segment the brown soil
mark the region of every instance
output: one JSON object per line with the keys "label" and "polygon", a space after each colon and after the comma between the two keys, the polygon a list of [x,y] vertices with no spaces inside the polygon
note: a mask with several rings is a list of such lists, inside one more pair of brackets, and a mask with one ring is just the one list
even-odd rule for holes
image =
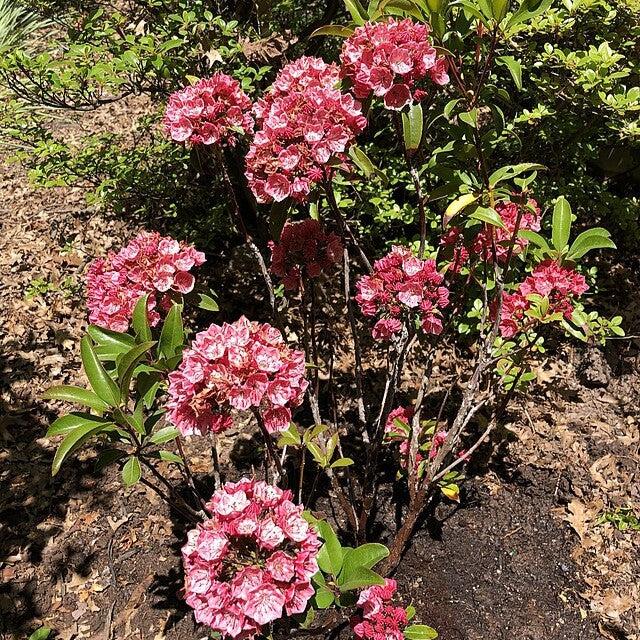
{"label": "brown soil", "polygon": [[[181,581],[178,551],[185,527],[169,515],[165,506],[141,486],[125,492],[115,474],[97,475],[92,471],[92,451],[83,452],[52,481],[49,471],[54,445],[41,437],[57,408],[37,400],[41,391],[53,382],[80,382],[77,341],[86,318],[80,295],[72,286],[27,299],[24,292],[38,276],[59,286],[68,275],[78,285],[87,260],[134,234],[135,227],[86,209],[79,190],[33,191],[18,168],[3,168],[2,201],[6,204],[0,232],[0,476],[3,490],[0,496],[0,638],[24,638],[42,623],[55,628],[59,638],[193,640],[205,635],[176,597]],[[612,524],[598,524],[598,516],[617,507],[629,507],[640,513],[638,480],[639,458],[637,349],[626,342],[606,351],[613,366],[597,352],[569,352],[540,363],[534,397],[516,407],[499,440],[477,457],[464,488],[460,507],[440,504],[428,525],[421,528],[397,573],[404,595],[414,602],[420,620],[437,628],[443,640],[512,638],[558,640],[587,640],[604,637],[637,639],[640,627],[638,533],[618,531]],[[635,282],[620,268],[612,274],[612,300],[621,306],[629,334],[639,327],[630,295]],[[189,448],[196,474],[206,474],[210,462],[194,440]],[[383,500],[380,511],[385,528],[378,536],[384,541],[394,524],[393,509]],[[71,253],[60,252],[67,242],[73,247]]]}

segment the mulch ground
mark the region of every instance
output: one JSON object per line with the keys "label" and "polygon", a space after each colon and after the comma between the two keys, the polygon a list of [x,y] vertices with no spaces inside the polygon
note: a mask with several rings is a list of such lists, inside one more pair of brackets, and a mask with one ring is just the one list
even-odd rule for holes
{"label": "mulch ground", "polygon": [[[114,473],[94,474],[92,450],[84,451],[52,481],[49,468],[55,446],[42,437],[57,408],[38,399],[42,391],[52,383],[81,382],[77,342],[87,320],[82,301],[82,274],[87,262],[135,234],[136,226],[86,207],[81,189],[33,191],[19,167],[4,166],[1,197],[5,208],[0,225],[0,534],[0,638],[25,638],[42,623],[54,628],[59,638],[193,640],[206,636],[176,596],[181,582],[179,548],[185,529],[142,485],[126,492]],[[426,526],[419,531],[397,574],[405,596],[413,601],[421,621],[437,628],[443,640],[544,639],[548,640],[640,639],[639,531],[621,530],[601,516],[625,507],[640,515],[639,464],[640,460],[638,340],[617,341],[605,350],[572,348],[541,362],[532,396],[515,403],[501,437],[471,467],[459,507],[440,503]],[[638,333],[637,278],[620,266],[611,270],[602,300],[625,318],[627,333]],[[208,453],[194,440],[188,445],[196,474],[208,473]],[[394,513],[384,500],[380,512]]]}

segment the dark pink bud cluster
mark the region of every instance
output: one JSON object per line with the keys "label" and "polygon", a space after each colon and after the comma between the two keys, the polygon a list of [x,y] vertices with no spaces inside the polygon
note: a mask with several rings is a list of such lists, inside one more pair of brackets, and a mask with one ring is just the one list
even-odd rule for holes
{"label": "dark pink bud cluster", "polygon": [[271,91],[255,105],[258,129],[246,158],[246,173],[249,184],[259,202],[281,201],[289,197],[297,201],[305,201],[313,186],[327,177],[332,163],[346,162],[346,152],[366,125],[366,119],[362,114],[360,106],[351,95],[341,93],[336,87],[339,80],[339,68],[335,65],[330,65],[318,58],[304,57],[284,67],[278,75]]}
{"label": "dark pink bud cluster", "polygon": [[464,243],[464,237],[462,231],[459,227],[451,227],[442,235],[440,240],[441,252],[446,260],[448,261],[447,270],[453,273],[459,273],[463,267],[467,262],[469,258],[469,252]]}
{"label": "dark pink bud cluster", "polygon": [[186,245],[156,232],[142,232],[117,253],[109,253],[105,259],[96,259],[89,266],[86,278],[87,304],[90,314],[90,322],[102,327],[121,332],[127,332],[135,305],[141,296],[148,294],[148,313],[150,325],[155,326],[161,318],[159,311],[166,310],[172,305],[172,294],[185,294],[193,289],[195,279],[190,270],[205,263],[205,255],[190,245]]}
{"label": "dark pink bud cluster", "polygon": [[352,81],[354,96],[360,99],[368,98],[372,93],[378,97],[383,97],[385,106],[390,109],[399,110],[414,100],[419,100],[425,91],[414,89],[416,83],[428,77],[437,85],[444,85],[449,82],[446,59],[438,56],[429,36],[429,27],[425,24],[418,24],[409,19],[399,20],[390,17],[386,22],[370,22],[358,27],[350,37],[344,42],[341,55],[342,76]]}
{"label": "dark pink bud cluster", "polygon": [[230,427],[232,410],[259,409],[268,432],[273,433],[287,429],[291,420],[291,409],[301,403],[306,389],[304,352],[288,348],[279,330],[266,323],[261,324],[242,317],[232,324],[212,325],[206,330],[197,334],[190,349],[185,351],[179,368],[169,375],[169,399],[167,403],[169,420],[185,435],[197,433],[220,432]]}
{"label": "dark pink bud cluster", "polygon": [[[529,199],[527,207],[510,201],[499,201],[494,208],[499,214],[506,228],[487,225],[478,233],[473,243],[472,251],[483,260],[491,262],[493,258],[493,246],[495,246],[495,254],[498,262],[503,263],[507,258],[517,224],[519,230],[540,231],[541,211],[539,205],[534,199]],[[516,237],[512,252],[512,256],[521,253],[528,244],[528,240],[521,237]]]}
{"label": "dark pink bud cluster", "polygon": [[227,483],[215,492],[207,505],[212,517],[189,532],[182,554],[185,571],[185,600],[195,611],[196,620],[218,632],[225,638],[252,638],[261,632],[262,627],[286,615],[290,616],[304,612],[308,602],[315,592],[310,579],[318,570],[317,557],[320,546],[318,536],[302,516],[303,506],[293,504],[291,492],[263,482],[244,478],[236,483]]}
{"label": "dark pink bud cluster", "polygon": [[519,286],[513,294],[503,293],[500,321],[500,332],[503,337],[510,338],[527,329],[536,321],[527,314],[531,307],[536,296],[547,298],[549,302],[547,317],[560,313],[565,319],[570,319],[574,309],[573,304],[573,299],[579,297],[587,291],[588,287],[584,277],[572,269],[559,265],[556,261],[546,260],[535,267],[534,271]]}
{"label": "dark pink bud cluster", "polygon": [[[389,442],[399,442],[400,463],[402,467],[406,469],[408,465],[407,462],[410,451],[410,438],[411,434],[410,427],[414,415],[414,411],[412,407],[399,407],[390,412],[385,425],[385,440]],[[435,458],[440,448],[446,440],[448,432],[444,430],[438,430],[431,438],[428,459],[431,460]],[[416,455],[416,466],[420,464],[425,458],[419,450]],[[423,446],[425,439],[422,435],[419,442],[421,447]]]}
{"label": "dark pink bud cluster", "polygon": [[353,617],[351,621],[352,630],[358,640],[404,640],[404,630],[408,624],[409,620],[405,609],[395,605],[391,602],[397,589],[397,582],[392,579],[385,579],[385,585],[376,585],[363,590],[360,594],[357,605],[361,610],[359,614]]}
{"label": "dark pink bud cluster", "polygon": [[231,146],[235,145],[238,133],[253,133],[254,122],[251,112],[252,102],[235,79],[223,73],[217,73],[211,77],[202,79],[196,83],[172,94],[169,99],[163,121],[167,135],[177,142],[188,142],[193,145],[207,145],[225,143]]}
{"label": "dark pink bud cluster", "polygon": [[271,254],[271,272],[281,278],[286,289],[296,291],[299,287],[302,276],[315,278],[341,260],[343,248],[340,239],[335,233],[325,233],[320,223],[314,219],[308,219],[298,222],[287,222],[282,229],[279,243],[270,242]]}
{"label": "dark pink bud cluster", "polygon": [[441,310],[449,304],[449,290],[442,285],[443,277],[437,270],[435,261],[431,259],[419,259],[406,247],[394,246],[388,255],[375,262],[373,273],[362,277],[357,283],[358,292],[356,299],[364,315],[379,318],[372,332],[375,340],[388,340],[401,331],[403,318],[419,318],[423,330],[428,333],[439,334],[443,330]]}

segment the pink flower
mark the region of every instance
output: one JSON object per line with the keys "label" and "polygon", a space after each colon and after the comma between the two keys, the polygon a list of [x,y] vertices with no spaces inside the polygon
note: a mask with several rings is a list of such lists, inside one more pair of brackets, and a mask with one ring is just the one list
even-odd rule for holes
{"label": "pink flower", "polygon": [[166,132],[175,142],[188,142],[193,145],[208,145],[221,143],[235,146],[239,129],[249,134],[253,132],[254,122],[251,112],[252,103],[235,79],[223,73],[216,73],[212,77],[201,79],[196,83],[172,94],[169,99],[163,120]]}
{"label": "pink flower", "polygon": [[315,278],[341,260],[343,247],[339,238],[335,233],[325,233],[317,220],[307,219],[299,222],[287,222],[282,229],[279,243],[270,242],[271,256],[271,271],[282,279],[285,289],[295,291],[299,288],[301,277]]}
{"label": "pink flower", "polygon": [[530,276],[520,283],[514,293],[503,293],[500,317],[500,332],[503,337],[510,338],[533,326],[538,321],[528,315],[536,295],[546,299],[550,302],[545,317],[549,318],[555,314],[561,314],[567,321],[571,318],[574,308],[572,303],[574,298],[578,298],[588,290],[585,278],[580,274],[551,260],[546,260],[536,266]]}
{"label": "pink flower", "polygon": [[[536,200],[530,199],[526,206],[509,201],[501,201],[496,204],[495,209],[499,214],[506,228],[487,225],[477,234],[472,246],[472,251],[483,260],[491,262],[493,258],[493,246],[495,246],[495,255],[499,263],[504,263],[508,255],[512,239],[519,219],[518,230],[525,230],[540,231],[541,210]],[[512,251],[512,255],[519,255],[528,244],[528,240],[517,236]]]}
{"label": "pink flower", "polygon": [[259,202],[278,202],[290,197],[299,202],[306,201],[313,186],[327,177],[335,163],[347,163],[347,150],[366,125],[366,118],[362,115],[359,103],[350,95],[341,93],[336,87],[339,80],[339,68],[314,57],[303,57],[283,67],[270,90],[253,108],[258,128],[246,158],[246,175],[250,186]]}
{"label": "pink flower", "polygon": [[356,284],[358,292],[356,299],[364,315],[379,318],[372,332],[374,339],[384,341],[389,340],[399,333],[402,327],[402,320],[420,320],[423,330],[428,333],[438,334],[442,331],[441,312],[449,303],[449,293],[447,288],[442,285],[443,277],[437,270],[435,261],[431,259],[419,259],[406,247],[394,246],[388,255],[375,262],[372,274],[362,277]]}
{"label": "pink flower", "polygon": [[409,621],[404,608],[390,604],[397,587],[395,580],[385,579],[385,584],[367,588],[361,592],[357,604],[361,610],[358,615],[354,616],[350,622],[355,635],[360,640],[403,640],[404,636],[403,632]]}
{"label": "pink flower", "polygon": [[386,22],[369,22],[357,28],[351,36],[344,42],[341,55],[341,76],[351,81],[353,94],[359,99],[365,99],[372,95],[384,98],[385,107],[394,110],[400,110],[408,104],[421,99],[426,95],[424,90],[416,88],[416,84],[428,78],[436,85],[448,84],[447,60],[438,56],[429,36],[429,25],[415,23],[410,19],[398,20],[390,17]]}
{"label": "pink flower", "polygon": [[[182,361],[177,370],[169,374],[169,398],[167,405],[169,419],[185,435],[223,432],[233,424],[230,415],[233,410],[259,409],[268,431],[274,433],[286,429],[291,419],[291,409],[301,404],[306,388],[304,353],[289,349],[279,331],[267,324],[259,324],[242,317],[232,324],[212,325],[206,330],[197,334],[190,349],[184,351]],[[228,508],[240,509],[245,503],[236,496]]]}
{"label": "pink flower", "polygon": [[449,261],[447,268],[451,273],[459,273],[469,258],[469,252],[464,243],[464,238],[462,231],[459,227],[451,227],[440,239],[441,250],[444,255]]}
{"label": "pink flower", "polygon": [[89,266],[86,277],[87,295],[87,306],[90,313],[89,318],[91,323],[114,331],[127,332],[134,308],[140,297],[149,293],[148,304],[149,323],[154,327],[161,320],[161,313],[169,309],[175,295],[189,293],[193,288],[195,279],[189,270],[204,263],[206,256],[190,245],[182,244],[171,238],[162,236],[156,232],[142,232],[117,253],[109,253],[106,258],[94,260]]}
{"label": "pink flower", "polygon": [[[221,634],[223,638],[252,638],[262,632],[262,627],[282,617],[285,611],[289,615],[304,612],[314,592],[310,577],[318,570],[316,560],[321,544],[315,531],[309,528],[301,513],[303,506],[291,503],[291,493],[260,481],[243,479],[236,483],[227,483],[216,491],[207,506],[212,517],[189,532],[182,553],[185,575],[185,600],[194,610],[196,620]],[[291,528],[305,532],[304,537],[294,539],[286,533]],[[297,568],[307,566],[314,572],[300,572]],[[265,532],[270,532],[268,545],[264,540]],[[247,527],[248,520],[256,525]],[[294,526],[292,520],[301,521]]]}

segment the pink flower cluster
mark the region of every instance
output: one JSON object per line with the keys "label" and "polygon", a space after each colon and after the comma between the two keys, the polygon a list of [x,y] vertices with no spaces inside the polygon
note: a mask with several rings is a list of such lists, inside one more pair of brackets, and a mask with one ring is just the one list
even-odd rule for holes
{"label": "pink flower cluster", "polygon": [[196,83],[172,94],[169,99],[163,120],[166,132],[174,141],[181,142],[187,141],[193,145],[206,145],[226,143],[231,146],[235,145],[238,132],[253,133],[254,122],[251,112],[252,103],[235,79],[223,73],[217,73],[211,77],[202,79]]}
{"label": "pink flower cluster", "polygon": [[361,613],[352,618],[351,625],[357,640],[404,640],[404,628],[408,625],[409,620],[405,609],[399,606],[393,605],[391,601],[397,589],[397,582],[392,579],[385,579],[385,585],[376,585],[363,590],[360,594],[357,604],[361,609]]}
{"label": "pink flower cluster", "polygon": [[279,244],[270,242],[271,254],[271,271],[282,279],[286,290],[298,290],[303,275],[312,278],[318,277],[321,273],[340,261],[343,249],[340,239],[335,233],[325,233],[320,223],[314,219],[308,219],[298,222],[287,222],[282,229]]}
{"label": "pink flower cluster", "polygon": [[420,319],[423,330],[428,333],[439,334],[442,330],[441,312],[449,303],[449,290],[442,285],[443,277],[437,270],[435,261],[431,259],[421,259],[413,255],[407,247],[394,246],[388,255],[375,262],[372,275],[363,276],[357,283],[358,292],[356,299],[360,306],[363,314],[370,317],[376,316],[380,317],[373,329],[373,337],[377,340],[388,340],[401,331],[402,318],[415,316]]}
{"label": "pink flower cluster", "polygon": [[[414,411],[412,407],[399,407],[390,412],[385,425],[385,440],[392,442],[399,442],[400,463],[403,468],[407,468],[407,461],[410,451],[410,431],[409,427],[414,415]],[[435,433],[431,439],[431,445],[429,449],[428,459],[431,460],[435,458],[440,448],[445,442],[448,432],[444,430],[440,430]],[[425,459],[419,450],[416,456],[416,466]],[[420,445],[424,444],[424,437],[421,437]],[[398,419],[403,425],[395,424]]]}
{"label": "pink flower cluster", "polygon": [[267,429],[271,434],[287,429],[291,419],[291,409],[301,403],[306,389],[304,353],[288,347],[277,329],[265,323],[251,322],[243,316],[233,324],[211,325],[207,330],[197,334],[190,349],[184,352],[182,361],[177,370],[169,374],[169,399],[167,403],[169,420],[185,435],[223,432],[232,425],[231,410],[259,409]]}
{"label": "pink flower cluster", "polygon": [[[493,260],[493,245],[495,245],[496,258],[499,263],[503,263],[507,258],[509,249],[518,220],[520,218],[518,230],[525,230],[540,231],[541,211],[536,200],[530,199],[526,207],[510,201],[501,201],[496,204],[495,209],[499,214],[506,228],[503,228],[487,225],[477,234],[472,247],[474,253],[478,255],[484,260],[489,262]],[[515,241],[512,254],[516,255],[522,252],[529,242],[525,238],[517,237]]]}
{"label": "pink flower cluster", "polygon": [[196,620],[222,634],[222,638],[251,638],[260,632],[262,627],[282,617],[302,613],[315,592],[310,579],[318,571],[317,558],[320,542],[316,533],[302,517],[303,506],[291,502],[291,492],[263,482],[244,478],[236,483],[227,483],[215,492],[207,506],[213,517],[189,532],[182,554],[185,571],[185,600],[195,611]]}
{"label": "pink flower cluster", "polygon": [[421,90],[414,90],[414,84],[428,76],[436,85],[444,85],[449,82],[446,59],[438,56],[429,36],[429,27],[425,24],[417,24],[410,19],[398,20],[390,18],[385,22],[370,22],[358,27],[350,37],[344,42],[341,54],[342,76],[352,81],[354,96],[359,99],[368,98],[372,93],[376,96],[383,97],[385,106],[390,109],[399,110],[414,100],[419,100],[425,93]]}
{"label": "pink flower cluster", "polygon": [[532,273],[519,286],[513,294],[503,293],[500,322],[500,332],[503,337],[510,338],[529,327],[534,323],[533,319],[526,316],[532,305],[531,296],[539,296],[547,298],[549,302],[547,317],[560,312],[566,319],[570,319],[574,309],[572,299],[580,296],[588,290],[585,278],[580,274],[551,260],[546,260],[536,266]]}
{"label": "pink flower cluster", "polygon": [[126,332],[136,303],[142,295],[149,294],[148,303],[149,322],[154,327],[162,317],[158,310],[167,310],[172,304],[172,293],[185,294],[193,289],[195,279],[190,270],[205,262],[205,255],[191,246],[183,244],[169,237],[164,237],[156,232],[142,232],[117,253],[109,253],[105,259],[96,259],[89,266],[86,278],[87,300],[91,323],[115,331]]}
{"label": "pink flower cluster", "polygon": [[448,261],[447,270],[453,273],[459,273],[463,267],[467,262],[469,258],[469,252],[464,243],[464,238],[462,230],[455,226],[448,229],[440,238],[440,245],[444,256]]}
{"label": "pink flower cluster", "polygon": [[328,175],[330,161],[347,162],[345,153],[366,125],[366,118],[361,114],[360,106],[351,95],[343,94],[335,86],[339,79],[339,68],[335,65],[330,65],[318,58],[303,57],[286,66],[280,71],[270,92],[254,106],[258,128],[246,158],[246,175],[250,186],[259,202],[282,201],[289,197],[297,201],[305,201],[314,185],[320,182]]}

